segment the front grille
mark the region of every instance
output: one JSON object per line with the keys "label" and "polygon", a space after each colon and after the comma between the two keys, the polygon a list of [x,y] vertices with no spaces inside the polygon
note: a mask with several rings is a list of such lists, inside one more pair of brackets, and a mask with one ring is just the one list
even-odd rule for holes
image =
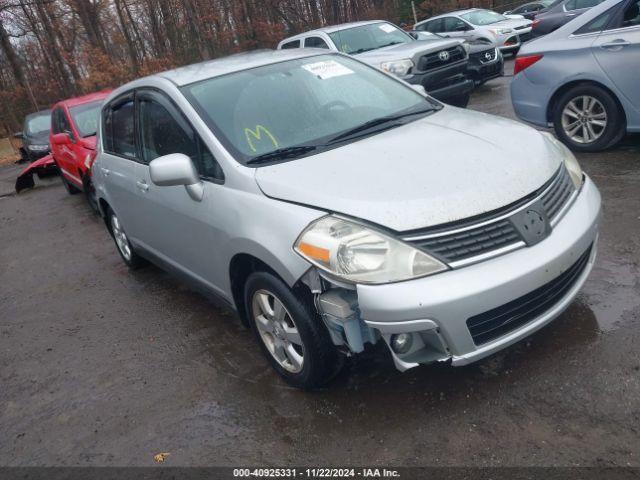
{"label": "front grille", "polygon": [[504,43],[505,46],[515,45],[518,44],[519,40],[519,38],[516,34],[516,36],[509,37]]}
{"label": "front grille", "polygon": [[552,226],[557,216],[570,197],[574,190],[573,184],[569,175],[565,168],[561,167],[558,173],[542,187],[511,205],[466,220],[414,232],[404,236],[405,240],[437,257],[446,263],[451,264],[455,267],[457,262],[472,263],[474,258],[482,255],[487,258],[501,249],[514,249],[525,245],[524,240],[510,220],[510,214],[514,214],[525,206],[539,199]]}
{"label": "front grille", "polygon": [[525,42],[531,39],[533,36],[532,32],[526,32],[528,33],[520,34],[519,33],[519,37],[521,42]]}
{"label": "front grille", "polygon": [[[422,72],[435,69],[458,61],[464,59],[465,55],[464,47],[456,46],[450,48],[425,55],[421,57],[417,68]],[[441,54],[446,51],[446,60]]]}
{"label": "front grille", "polygon": [[497,56],[497,51],[494,47],[492,49],[470,54],[469,59],[475,63],[480,63],[482,64],[491,62],[495,60]]}
{"label": "front grille", "polygon": [[536,319],[549,310],[568,293],[587,266],[592,247],[591,245],[574,264],[562,274],[546,284],[519,298],[493,309],[467,319],[467,326],[475,344],[482,345],[506,334]]}
{"label": "front grille", "polygon": [[547,216],[552,221],[560,211],[575,189],[569,174],[565,168],[562,168],[551,187],[542,197],[542,203],[547,215]]}

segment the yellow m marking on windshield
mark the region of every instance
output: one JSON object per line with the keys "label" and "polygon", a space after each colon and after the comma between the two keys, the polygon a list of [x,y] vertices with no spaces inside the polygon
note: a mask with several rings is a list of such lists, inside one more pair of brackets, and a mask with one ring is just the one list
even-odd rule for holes
{"label": "yellow m marking on windshield", "polygon": [[244,131],[247,142],[252,151],[256,152],[257,150],[254,145],[254,140],[262,141],[262,136],[264,135],[269,138],[275,147],[278,148],[279,144],[275,138],[268,129],[261,125],[257,125],[254,131],[249,128],[245,128]]}

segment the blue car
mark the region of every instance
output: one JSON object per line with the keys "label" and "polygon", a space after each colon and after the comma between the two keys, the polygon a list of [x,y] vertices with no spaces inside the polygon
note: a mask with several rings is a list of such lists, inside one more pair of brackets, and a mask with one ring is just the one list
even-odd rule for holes
{"label": "blue car", "polygon": [[515,63],[511,92],[513,106],[519,118],[540,126],[553,126],[559,139],[573,150],[590,152],[603,150],[617,144],[627,132],[640,132],[640,0],[606,0],[553,33],[524,45]]}

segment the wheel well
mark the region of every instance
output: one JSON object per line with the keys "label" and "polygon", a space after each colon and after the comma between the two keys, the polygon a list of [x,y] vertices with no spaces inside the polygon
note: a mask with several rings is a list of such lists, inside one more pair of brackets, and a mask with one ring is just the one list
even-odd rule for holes
{"label": "wheel well", "polygon": [[601,88],[609,93],[614,99],[626,124],[626,114],[619,100],[614,92],[606,86],[596,81],[588,80],[590,81],[581,80],[577,80],[568,83],[559,88],[552,96],[548,104],[546,116],[547,116],[547,122],[552,123],[553,121],[553,117],[557,102],[562,95],[573,87],[580,85],[592,85]]}
{"label": "wheel well", "polygon": [[[229,266],[229,273],[232,293],[234,302],[238,313],[244,325],[248,327],[249,321],[244,302],[244,288],[247,278],[253,273],[258,271],[267,272],[284,281],[278,273],[266,263],[250,254],[236,254],[232,259]],[[311,295],[310,291],[301,281],[294,286],[293,290],[304,296]]]}

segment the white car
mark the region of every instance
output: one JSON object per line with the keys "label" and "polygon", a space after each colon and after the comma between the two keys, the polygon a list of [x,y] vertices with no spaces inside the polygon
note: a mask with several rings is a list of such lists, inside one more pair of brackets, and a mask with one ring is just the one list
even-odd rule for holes
{"label": "white car", "polygon": [[495,42],[503,53],[517,54],[523,42],[531,38],[532,21],[524,18],[509,18],[493,11],[476,8],[452,12],[427,19],[415,24],[414,30],[421,31],[427,31],[445,36],[464,39],[469,41],[484,40]]}

